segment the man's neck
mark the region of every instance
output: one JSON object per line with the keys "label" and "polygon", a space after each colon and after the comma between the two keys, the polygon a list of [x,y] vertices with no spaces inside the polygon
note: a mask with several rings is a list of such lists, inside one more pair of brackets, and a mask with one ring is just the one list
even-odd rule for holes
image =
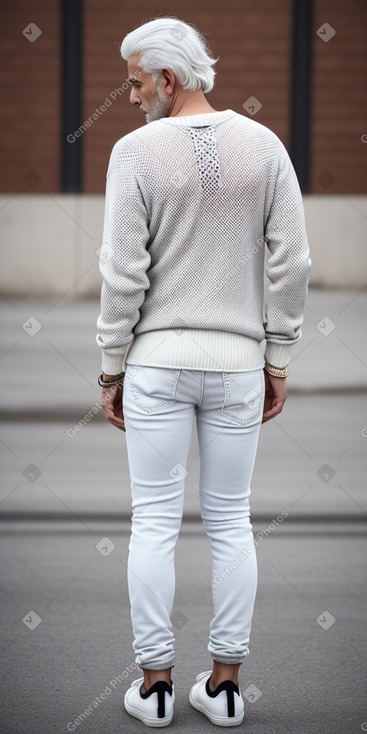
{"label": "man's neck", "polygon": [[206,114],[215,113],[218,111],[214,109],[210,107],[211,108],[193,108],[189,109],[186,111],[181,109],[179,114],[175,115],[171,115],[171,117],[181,117],[192,116],[200,114]]}

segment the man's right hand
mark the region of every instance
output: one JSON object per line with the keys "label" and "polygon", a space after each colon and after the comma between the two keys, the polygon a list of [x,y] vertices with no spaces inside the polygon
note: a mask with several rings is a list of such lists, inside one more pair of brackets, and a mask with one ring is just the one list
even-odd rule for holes
{"label": "man's right hand", "polygon": [[262,423],[263,423],[273,418],[281,412],[287,396],[286,381],[286,377],[281,377],[283,378],[273,376],[264,369],[265,383],[265,396]]}

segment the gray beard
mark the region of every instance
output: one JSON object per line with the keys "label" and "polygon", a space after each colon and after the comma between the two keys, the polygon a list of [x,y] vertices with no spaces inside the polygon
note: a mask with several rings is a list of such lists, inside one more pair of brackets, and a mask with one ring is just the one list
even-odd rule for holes
{"label": "gray beard", "polygon": [[157,87],[157,94],[154,101],[153,111],[150,113],[145,112],[146,123],[149,123],[167,116],[168,106],[163,91],[161,91]]}

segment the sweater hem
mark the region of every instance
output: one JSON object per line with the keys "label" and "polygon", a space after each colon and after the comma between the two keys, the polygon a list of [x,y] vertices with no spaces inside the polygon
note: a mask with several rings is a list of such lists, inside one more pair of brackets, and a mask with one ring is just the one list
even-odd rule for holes
{"label": "sweater hem", "polygon": [[264,368],[264,364],[248,368],[232,369],[212,369],[207,367],[201,366],[196,366],[188,367],[187,365],[177,364],[168,364],[139,362],[130,362],[127,360],[125,365],[136,366],[141,366],[172,369],[181,370],[186,369],[184,370],[200,371],[222,373],[226,374],[233,373],[240,373],[256,371]]}
{"label": "sweater hem", "polygon": [[242,372],[258,370],[264,367],[265,362],[259,340],[254,339],[237,333],[206,329],[163,329],[138,334],[126,358],[126,364],[179,369],[188,369],[218,372]]}

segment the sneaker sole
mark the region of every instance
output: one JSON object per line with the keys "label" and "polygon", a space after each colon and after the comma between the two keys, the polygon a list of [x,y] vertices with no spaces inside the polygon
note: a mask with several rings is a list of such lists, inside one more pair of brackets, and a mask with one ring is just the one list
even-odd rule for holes
{"label": "sneaker sole", "polygon": [[125,709],[130,715],[138,719],[143,722],[147,726],[157,728],[164,727],[168,725],[172,722],[173,714],[169,717],[165,717],[164,719],[153,719],[144,715],[139,711],[130,706],[128,703],[124,702]]}
{"label": "sneaker sole", "polygon": [[202,705],[196,702],[192,695],[190,690],[189,701],[192,706],[197,710],[202,713],[214,724],[221,726],[227,727],[239,725],[243,722],[244,717],[244,713],[239,716],[224,719],[216,716],[212,714]]}

